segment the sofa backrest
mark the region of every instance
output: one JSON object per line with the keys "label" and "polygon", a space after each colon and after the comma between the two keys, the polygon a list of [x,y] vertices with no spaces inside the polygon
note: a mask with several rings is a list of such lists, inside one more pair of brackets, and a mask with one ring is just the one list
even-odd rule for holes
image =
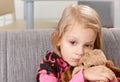
{"label": "sofa backrest", "polygon": [[40,61],[43,57],[48,49],[52,49],[50,40],[50,37],[52,30],[46,30],[42,29],[44,30],[36,30],[22,31],[8,32],[7,35],[7,41],[8,39],[7,46],[7,78],[8,76],[7,80],[10,82],[36,82],[35,79],[35,77],[37,73],[37,71]]}
{"label": "sofa backrest", "polygon": [[[40,61],[44,56],[47,50],[52,50],[51,42],[50,41],[50,37],[53,31],[53,29],[41,29],[39,30],[32,30],[16,31],[0,32],[0,38],[1,36],[0,43],[0,78],[0,82],[36,82],[35,77],[36,79],[37,70],[39,66]],[[112,60],[116,66],[120,67],[120,60],[118,60],[120,57],[120,37],[120,29],[108,29],[104,28],[103,31],[104,50],[104,51],[106,55],[107,57],[107,58]]]}
{"label": "sofa backrest", "polygon": [[115,28],[109,29],[104,28],[102,29],[103,39],[103,44],[104,52],[107,58],[108,59],[112,60],[114,62],[115,66],[120,67],[120,59],[119,61],[120,55],[120,29],[119,28]]}
{"label": "sofa backrest", "polygon": [[6,69],[7,66],[7,60],[6,62],[7,58],[7,55],[6,48],[7,50],[6,45],[6,32],[0,32],[0,82],[6,82],[6,76],[7,70],[6,72],[7,68]]}

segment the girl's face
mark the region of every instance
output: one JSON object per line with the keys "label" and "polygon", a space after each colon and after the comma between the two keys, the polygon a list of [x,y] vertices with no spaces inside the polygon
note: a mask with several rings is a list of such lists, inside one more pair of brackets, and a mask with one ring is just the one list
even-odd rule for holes
{"label": "girl's face", "polygon": [[62,37],[59,43],[58,42],[58,46],[60,46],[61,54],[62,58],[69,64],[72,66],[74,66],[78,65],[79,59],[80,61],[81,56],[85,55],[85,53],[87,53],[94,48],[95,38],[96,40],[96,34],[93,29],[89,28],[86,28],[81,25],[77,23],[73,26],[72,25],[68,27],[68,28]]}

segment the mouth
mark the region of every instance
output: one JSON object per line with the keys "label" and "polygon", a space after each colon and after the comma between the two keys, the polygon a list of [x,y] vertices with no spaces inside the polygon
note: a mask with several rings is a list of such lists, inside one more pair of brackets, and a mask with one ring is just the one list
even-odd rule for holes
{"label": "mouth", "polygon": [[79,59],[73,58],[71,58],[71,61],[74,62],[79,62]]}

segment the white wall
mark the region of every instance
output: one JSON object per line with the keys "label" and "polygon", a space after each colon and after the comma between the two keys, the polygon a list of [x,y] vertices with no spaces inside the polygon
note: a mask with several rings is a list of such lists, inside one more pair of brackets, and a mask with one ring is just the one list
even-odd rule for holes
{"label": "white wall", "polygon": [[120,0],[114,0],[114,12],[113,10],[114,14],[114,27],[119,28],[120,28]]}
{"label": "white wall", "polygon": [[35,4],[35,11],[34,15],[36,15],[33,17],[38,18],[43,18],[48,19],[46,18],[51,19],[58,19],[61,15],[63,11],[64,8],[69,5],[73,3],[78,3],[75,1],[36,1]]}
{"label": "white wall", "polygon": [[[34,2],[34,18],[39,19],[55,19],[53,20],[59,19],[59,18],[61,15],[64,8],[69,5],[73,3],[77,3],[77,1],[38,1],[40,0]],[[15,6],[17,19],[23,19],[24,17],[24,0],[15,0]]]}
{"label": "white wall", "polygon": [[[41,19],[50,19],[55,20],[59,19],[59,18],[61,15],[63,10],[66,6],[71,4],[73,3],[77,3],[77,1],[46,1],[48,0],[44,1],[38,1],[40,0],[34,2],[34,18]],[[114,7],[112,13],[113,11],[113,15],[114,19],[113,17],[114,21],[113,19],[114,23],[114,27],[120,27],[120,21],[119,23],[120,19],[120,8],[119,10],[120,6],[120,0],[102,0],[105,1],[113,1],[114,3]],[[23,19],[24,17],[24,0],[15,0],[15,6],[17,19]],[[99,1],[97,0],[87,0],[90,1]],[[80,0],[83,1],[88,1],[86,0]]]}
{"label": "white wall", "polygon": [[23,19],[24,17],[24,1],[22,0],[15,0],[15,7],[16,15],[17,19]]}

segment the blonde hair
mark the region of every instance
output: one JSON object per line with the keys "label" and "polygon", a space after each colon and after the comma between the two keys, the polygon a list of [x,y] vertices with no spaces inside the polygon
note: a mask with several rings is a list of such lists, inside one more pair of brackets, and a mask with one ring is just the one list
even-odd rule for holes
{"label": "blonde hair", "polygon": [[59,22],[57,27],[54,31],[51,38],[52,42],[51,40],[54,49],[57,54],[59,55],[61,54],[60,51],[60,47],[57,45],[59,41],[60,41],[66,30],[66,29],[71,21],[72,19],[73,21],[71,22],[75,22],[72,24],[75,24],[77,22],[80,24],[84,25],[85,27],[93,29],[97,34],[97,35],[94,48],[101,49],[102,49],[102,45],[101,34],[101,25],[99,19],[99,17],[96,11],[90,7],[85,5],[80,5],[75,4],[71,5],[68,7],[64,9],[62,16]]}

